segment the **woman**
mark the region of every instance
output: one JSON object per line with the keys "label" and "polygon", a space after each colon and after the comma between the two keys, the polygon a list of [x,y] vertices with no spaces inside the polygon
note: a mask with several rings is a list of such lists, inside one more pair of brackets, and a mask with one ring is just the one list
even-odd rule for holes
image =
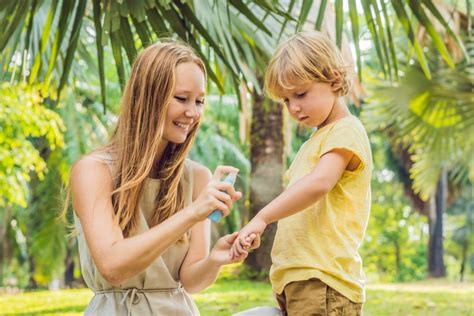
{"label": "woman", "polygon": [[247,254],[231,260],[229,250],[238,233],[221,237],[210,252],[210,222],[206,217],[217,208],[227,216],[233,202],[241,197],[241,193],[235,191],[231,185],[218,181],[224,173],[237,170],[232,167],[218,167],[213,177],[207,168],[186,158],[197,132],[204,106],[206,75],[204,64],[188,46],[174,42],[163,42],[148,47],[136,58],[123,96],[118,124],[108,144],[79,160],[73,167],[71,173],[71,188],[80,255],[82,273],[87,285],[95,294],[85,312],[86,315],[115,315],[119,314],[150,315],[199,315],[198,311],[190,295],[207,287],[214,282],[222,265],[243,260]]}

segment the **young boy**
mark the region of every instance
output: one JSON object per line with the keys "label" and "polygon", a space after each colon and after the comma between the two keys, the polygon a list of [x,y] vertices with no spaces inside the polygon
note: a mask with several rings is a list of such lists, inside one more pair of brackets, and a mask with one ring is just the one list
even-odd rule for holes
{"label": "young boy", "polygon": [[350,87],[348,68],[336,46],[324,34],[317,32],[305,32],[294,35],[279,47],[272,58],[266,73],[266,89],[272,98],[283,101],[292,117],[305,126],[317,129],[302,146],[287,173],[289,181],[287,190],[262,209],[241,231],[233,246],[233,255],[242,254],[251,245],[247,238],[252,233],[261,234],[269,223],[279,221],[272,251],[272,265],[270,273],[270,279],[280,307],[285,315],[360,315],[365,296],[365,280],[361,258],[358,252],[366,229],[370,208],[371,193],[370,188],[372,160],[368,137],[360,121],[349,113],[343,99]]}

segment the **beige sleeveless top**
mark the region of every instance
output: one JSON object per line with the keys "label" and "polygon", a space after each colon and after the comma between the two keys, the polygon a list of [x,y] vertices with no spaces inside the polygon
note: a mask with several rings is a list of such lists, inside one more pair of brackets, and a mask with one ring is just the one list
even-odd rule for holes
{"label": "beige sleeveless top", "polygon": [[[141,316],[152,315],[174,315],[178,316],[193,315],[199,315],[199,311],[191,297],[183,288],[179,281],[179,271],[189,248],[189,240],[172,245],[143,272],[127,280],[118,287],[110,284],[103,278],[93,261],[87,246],[79,218],[74,215],[82,274],[86,284],[95,294],[84,313],[86,315],[137,315]],[[140,201],[141,221],[138,234],[149,229],[148,221],[152,216],[154,200],[160,185],[159,180],[147,178],[143,194]],[[192,173],[190,160],[186,160],[184,178],[187,197],[186,203],[192,203]],[[103,154],[93,154],[99,159],[106,162],[112,171],[110,157]]]}

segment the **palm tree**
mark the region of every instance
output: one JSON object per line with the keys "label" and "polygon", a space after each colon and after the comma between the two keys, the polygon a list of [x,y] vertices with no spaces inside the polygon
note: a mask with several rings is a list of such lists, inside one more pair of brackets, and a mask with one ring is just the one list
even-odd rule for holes
{"label": "palm tree", "polygon": [[[468,58],[459,61],[453,70],[446,67],[440,62],[440,55],[432,54],[427,63],[434,69],[432,79],[426,78],[419,64],[404,67],[402,79],[395,85],[387,83],[376,83],[373,87],[372,97],[364,113],[367,122],[375,123],[373,127],[383,130],[391,140],[394,154],[401,162],[400,166],[402,173],[406,173],[406,180],[413,192],[412,196],[421,212],[428,216],[430,237],[428,247],[428,267],[430,275],[434,277],[441,277],[446,275],[443,257],[444,252],[443,241],[443,216],[449,204],[447,199],[454,200],[453,193],[448,187],[462,186],[474,180],[474,165],[469,157],[474,149],[473,139],[464,136],[473,134],[474,107],[472,106],[473,94],[473,76],[474,72],[472,61],[474,50],[471,37],[467,37]],[[461,14],[460,33],[470,34],[469,17]]]}
{"label": "palm tree", "polygon": [[459,258],[460,264],[459,273],[460,281],[463,282],[466,269],[466,265],[469,264],[470,257],[472,261],[473,253],[472,249],[473,243],[473,238],[474,230],[473,232],[474,220],[474,200],[472,199],[473,193],[473,188],[471,183],[463,187],[459,197],[450,207],[448,213],[452,216],[460,218],[459,224],[454,227],[452,235],[452,240],[456,247],[452,247],[446,251],[453,253],[454,256]]}
{"label": "palm tree", "polygon": [[[13,2],[3,0],[0,4],[0,62],[2,80],[36,82],[41,82],[43,91],[52,90],[58,100],[70,78],[69,74],[74,65],[76,52],[90,49],[91,44],[95,42],[102,99],[105,111],[106,103],[105,56],[107,49],[111,49],[120,84],[123,88],[128,68],[140,48],[164,36],[179,38],[191,44],[205,60],[210,77],[222,93],[226,88],[232,87],[241,101],[240,94],[243,84],[248,85],[253,96],[252,127],[250,131],[252,175],[250,202],[253,214],[281,191],[284,166],[283,151],[284,139],[281,127],[283,121],[281,107],[264,98],[261,88],[261,77],[270,54],[277,41],[299,29],[311,18],[310,12],[317,11],[314,27],[319,30],[325,20],[327,29],[335,29],[334,36],[339,46],[343,43],[344,21],[350,21],[351,41],[355,48],[359,73],[362,68],[362,56],[360,48],[360,38],[364,33],[362,28],[366,28],[372,40],[385,77],[398,78],[398,58],[394,49],[391,27],[394,21],[399,21],[426,76],[430,78],[431,72],[421,45],[415,35],[415,29],[421,26],[425,29],[448,65],[453,67],[452,58],[427,16],[430,15],[447,30],[451,37],[462,47],[459,40],[433,2],[428,0],[404,2],[400,0],[382,1],[361,0],[335,1],[333,6],[327,1],[303,1],[299,7],[295,1],[215,1],[91,0],[68,1],[64,0],[21,0]],[[275,185],[270,195],[260,196],[261,183],[271,183]],[[254,268],[262,270],[268,269],[268,260],[258,260]],[[274,166],[268,175],[261,172],[270,164]],[[269,249],[270,238],[263,244],[262,249]],[[334,24],[327,23],[332,11],[333,17]],[[94,41],[89,42],[84,34],[90,34]],[[364,19],[359,19],[359,12],[364,13]],[[262,259],[268,252],[261,252]],[[345,4],[350,10],[344,10]]]}
{"label": "palm tree", "polygon": [[[397,58],[392,39],[391,23],[396,20],[400,21],[403,31],[411,42],[414,51],[426,76],[430,78],[430,70],[423,50],[415,35],[415,24],[421,25],[426,31],[443,58],[450,67],[454,66],[453,60],[431,20],[441,23],[462,48],[461,42],[433,2],[429,0],[404,2],[400,0],[392,0],[387,3],[367,0],[335,0],[333,7],[325,0],[303,1],[299,7],[295,1],[254,1],[248,2],[233,0],[225,2],[215,1],[153,1],[83,0],[75,1],[53,0],[21,0],[17,2],[0,1],[1,30],[0,47],[2,69],[11,68],[10,61],[15,57],[20,67],[10,75],[22,79],[27,78],[30,83],[40,79],[47,88],[55,75],[59,92],[66,84],[76,51],[81,44],[85,18],[92,20],[96,43],[102,94],[105,102],[104,47],[111,45],[120,82],[124,84],[126,69],[123,55],[132,62],[139,48],[164,36],[175,36],[190,43],[206,60],[211,78],[222,89],[225,81],[224,74],[229,73],[235,88],[242,78],[257,85],[253,71],[244,66],[263,67],[252,54],[253,47],[268,53],[276,39],[270,40],[273,34],[280,36],[302,26],[308,20],[313,22],[316,29],[320,29],[325,19],[332,15],[330,30],[334,29],[335,40],[341,47],[344,31],[344,20],[349,21],[359,70],[362,66],[359,41],[363,20],[372,39],[384,74],[397,76]],[[310,13],[317,12],[317,19],[308,18]],[[285,12],[290,12],[298,18],[293,18]],[[364,14],[364,19],[359,19],[359,12]]]}

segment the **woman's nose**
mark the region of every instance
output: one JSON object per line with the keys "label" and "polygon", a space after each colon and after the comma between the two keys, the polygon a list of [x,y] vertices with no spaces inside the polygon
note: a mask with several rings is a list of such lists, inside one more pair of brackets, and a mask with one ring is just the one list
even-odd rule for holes
{"label": "woman's nose", "polygon": [[185,111],[185,116],[189,118],[196,118],[200,117],[201,113],[197,106],[197,105],[193,104],[195,105],[191,105],[191,108]]}

